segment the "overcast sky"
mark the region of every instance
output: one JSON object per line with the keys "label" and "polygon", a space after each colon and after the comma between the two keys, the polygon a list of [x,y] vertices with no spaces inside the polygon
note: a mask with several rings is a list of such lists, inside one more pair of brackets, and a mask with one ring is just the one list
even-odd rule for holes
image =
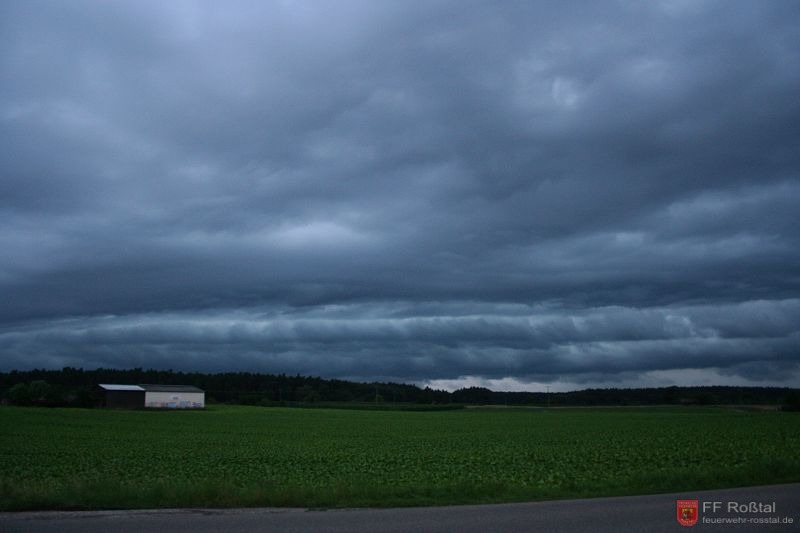
{"label": "overcast sky", "polygon": [[559,390],[597,386],[720,384],[800,386],[800,3],[775,1],[472,2],[461,0],[147,2],[11,1],[0,2],[0,370],[40,367],[147,367],[207,371],[240,370],[410,382],[450,388],[482,384],[496,389]]}

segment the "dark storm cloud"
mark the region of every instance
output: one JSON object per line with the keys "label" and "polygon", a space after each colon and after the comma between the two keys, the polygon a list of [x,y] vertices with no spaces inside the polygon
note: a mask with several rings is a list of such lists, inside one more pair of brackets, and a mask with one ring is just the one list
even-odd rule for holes
{"label": "dark storm cloud", "polygon": [[67,320],[0,333],[0,348],[9,353],[45,357],[54,364],[72,365],[84,360],[100,366],[112,366],[120,360],[162,365],[184,365],[211,370],[246,369],[315,373],[321,368],[331,374],[366,379],[377,376],[389,379],[444,379],[456,375],[501,378],[511,375],[520,379],[537,380],[579,379],[579,375],[632,374],[671,369],[713,369],[750,378],[780,380],[784,373],[797,371],[796,354],[800,308],[799,300],[749,302],[736,305],[710,305],[648,309],[612,307],[567,311],[560,308],[471,304],[470,314],[452,315],[447,305],[418,316],[388,317],[385,307],[369,304],[308,308],[287,313],[273,309],[111,316]]}
{"label": "dark storm cloud", "polygon": [[797,381],[798,354],[800,151],[800,40],[795,29],[800,10],[794,2],[513,3],[451,2],[283,2],[190,3],[6,2],[0,20],[0,366],[158,366],[222,370],[232,368],[415,380],[512,379],[523,382],[602,383],[619,379],[646,383],[683,368],[751,380]]}

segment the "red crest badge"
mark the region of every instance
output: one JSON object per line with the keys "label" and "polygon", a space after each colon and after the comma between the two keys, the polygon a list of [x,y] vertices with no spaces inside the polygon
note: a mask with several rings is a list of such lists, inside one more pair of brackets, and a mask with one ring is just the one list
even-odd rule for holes
{"label": "red crest badge", "polygon": [[677,500],[677,521],[683,526],[692,526],[697,523],[699,514],[698,512],[699,508],[698,500]]}

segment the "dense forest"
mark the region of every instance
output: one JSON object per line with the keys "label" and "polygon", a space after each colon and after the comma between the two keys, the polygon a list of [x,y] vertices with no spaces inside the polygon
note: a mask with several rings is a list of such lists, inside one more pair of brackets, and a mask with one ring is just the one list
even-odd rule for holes
{"label": "dense forest", "polygon": [[567,406],[681,405],[783,405],[787,408],[799,408],[800,390],[787,388],[714,386],[623,389],[590,389],[568,392],[500,392],[478,387],[463,388],[453,392],[423,388],[409,384],[379,382],[365,383],[323,378],[238,372],[213,374],[136,368],[127,370],[103,369],[87,370],[67,367],[60,370],[38,370],[0,372],[0,401],[11,404],[91,407],[100,404],[99,383],[139,384],[174,384],[193,385],[205,390],[209,402],[255,405],[301,405],[333,403],[372,404],[430,404]]}

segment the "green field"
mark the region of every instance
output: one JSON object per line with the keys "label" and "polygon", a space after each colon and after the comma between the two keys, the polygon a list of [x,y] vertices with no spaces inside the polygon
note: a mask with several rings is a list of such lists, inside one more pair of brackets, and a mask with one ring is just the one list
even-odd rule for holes
{"label": "green field", "polygon": [[214,406],[204,411],[162,412],[0,407],[0,510],[116,508],[198,506],[297,506],[312,507],[446,504],[647,493],[800,481],[800,413],[739,411],[719,408],[482,409],[436,412],[399,412]]}

